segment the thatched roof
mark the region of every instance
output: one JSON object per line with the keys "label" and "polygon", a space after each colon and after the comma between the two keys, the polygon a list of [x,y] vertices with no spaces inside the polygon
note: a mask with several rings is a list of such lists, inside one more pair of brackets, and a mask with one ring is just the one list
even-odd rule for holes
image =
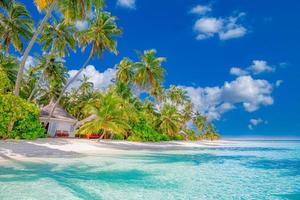
{"label": "thatched roof", "polygon": [[[75,118],[72,116],[59,105],[57,105],[53,114],[51,118],[52,119],[62,120],[69,121],[77,121],[76,118]],[[50,102],[48,105],[44,106],[41,110],[40,117],[43,118],[48,118],[51,111],[55,103],[54,102]]]}

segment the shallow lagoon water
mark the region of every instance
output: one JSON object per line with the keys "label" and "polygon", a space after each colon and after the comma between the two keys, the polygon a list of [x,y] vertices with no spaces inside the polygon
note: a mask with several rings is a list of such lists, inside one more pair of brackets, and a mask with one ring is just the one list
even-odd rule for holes
{"label": "shallow lagoon water", "polygon": [[72,200],[81,199],[95,200],[102,199],[165,199],[193,199],[197,200],[224,199],[251,199],[255,200],[274,199],[288,199],[293,200],[300,199],[300,141],[240,141],[238,145],[222,147],[204,148],[196,148],[187,150],[151,151],[130,152],[119,155],[95,155],[67,158],[51,158],[39,162],[17,161],[12,160],[4,165],[0,165],[0,200],[15,200],[30,199],[47,200],[68,199]]}

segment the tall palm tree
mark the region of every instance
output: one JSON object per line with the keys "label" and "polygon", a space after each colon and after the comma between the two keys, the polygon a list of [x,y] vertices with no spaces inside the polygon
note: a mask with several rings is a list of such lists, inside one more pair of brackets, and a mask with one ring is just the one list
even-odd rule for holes
{"label": "tall palm tree", "polygon": [[34,0],[39,10],[47,12],[38,27],[34,33],[23,55],[21,60],[16,82],[15,87],[14,94],[18,97],[20,90],[20,86],[24,71],[25,64],[30,52],[38,37],[43,30],[49,18],[56,7],[56,5],[63,15],[66,23],[70,23],[79,20],[85,19],[87,15],[85,14],[91,12],[91,8],[93,7],[97,10],[101,9],[104,4],[104,0],[69,0]]}
{"label": "tall palm tree", "polygon": [[53,24],[47,24],[44,30],[44,34],[41,36],[40,41],[43,46],[43,48],[44,52],[49,51],[49,54],[50,55],[46,56],[46,62],[42,64],[45,68],[41,69],[41,74],[39,79],[36,83],[28,99],[30,101],[32,98],[35,92],[43,77],[44,73],[44,71],[48,68],[49,64],[49,59],[53,58],[54,56],[57,57],[63,57],[71,51],[75,51],[76,49],[76,41],[74,37],[74,33],[75,29],[72,25],[68,25],[62,22],[57,22],[54,18],[54,20]]}
{"label": "tall palm tree", "polygon": [[134,65],[132,61],[128,58],[124,58],[120,63],[116,65],[117,71],[116,80],[123,83],[128,84],[132,81],[134,73],[133,70]]}
{"label": "tall palm tree", "polygon": [[89,45],[91,46],[91,50],[89,56],[85,62],[79,70],[68,82],[63,89],[59,97],[53,107],[51,112],[49,116],[51,117],[56,107],[61,99],[63,95],[71,84],[76,80],[83,70],[88,64],[92,58],[96,56],[101,57],[106,49],[113,53],[117,54],[117,42],[113,39],[117,36],[121,34],[121,31],[116,24],[116,17],[112,16],[107,12],[100,12],[99,10],[95,10],[95,19],[90,20],[90,28],[79,33],[79,41],[82,46],[83,51]]}
{"label": "tall palm tree", "polygon": [[182,125],[181,117],[177,110],[175,106],[168,104],[166,104],[162,109],[158,121],[157,125],[159,130],[160,130],[164,133],[170,136],[174,136],[180,132],[180,127],[181,129]]}
{"label": "tall palm tree", "polygon": [[0,14],[0,35],[3,45],[1,45],[5,48],[6,52],[9,52],[10,45],[13,45],[16,50],[20,52],[23,50],[23,41],[26,40],[30,39],[32,37],[33,27],[33,22],[30,17],[30,15],[25,6],[21,4],[13,4],[13,5],[4,10],[4,12]]}
{"label": "tall palm tree", "polygon": [[99,95],[94,104],[88,107],[88,113],[96,116],[96,118],[86,123],[80,127],[79,132],[83,134],[103,132],[101,139],[105,137],[108,134],[122,134],[126,135],[127,131],[130,127],[128,123],[129,117],[130,112],[123,105],[123,101],[119,96],[115,96],[111,93],[107,93],[109,94]]}
{"label": "tall palm tree", "polygon": [[152,49],[153,50],[147,50],[143,52],[145,53],[138,52],[139,58],[140,56],[140,61],[135,64],[136,68],[134,77],[134,81],[136,85],[140,88],[148,91],[152,88],[158,87],[162,82],[164,78],[165,71],[161,65],[166,59],[162,57],[156,57],[156,50]]}

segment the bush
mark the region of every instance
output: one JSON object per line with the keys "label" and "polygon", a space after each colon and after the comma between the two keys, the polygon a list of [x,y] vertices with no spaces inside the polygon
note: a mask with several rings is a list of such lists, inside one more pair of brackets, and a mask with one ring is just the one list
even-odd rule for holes
{"label": "bush", "polygon": [[185,140],[185,137],[184,136],[180,134],[177,134],[173,136],[172,135],[171,140]]}
{"label": "bush", "polygon": [[169,139],[170,138],[166,135],[158,132],[152,127],[144,121],[140,121],[140,123],[132,125],[132,132],[130,136],[128,138],[129,141],[146,142],[151,142],[168,141]]}
{"label": "bush", "polygon": [[124,140],[124,135],[120,134],[114,134],[112,139],[115,140]]}
{"label": "bush", "polygon": [[[34,139],[46,136],[45,135],[45,130],[41,124],[39,120],[39,109],[35,104],[29,103],[25,100],[19,97],[17,97],[11,94],[7,94],[5,95],[0,95],[0,138],[27,139]],[[11,122],[15,122],[13,128],[11,132],[8,132],[8,127]]]}

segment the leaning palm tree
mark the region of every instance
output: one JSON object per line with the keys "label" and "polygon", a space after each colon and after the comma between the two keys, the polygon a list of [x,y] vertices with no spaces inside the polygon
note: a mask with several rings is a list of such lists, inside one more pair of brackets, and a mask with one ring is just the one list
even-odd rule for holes
{"label": "leaning palm tree", "polygon": [[111,93],[102,95],[98,95],[98,97],[95,101],[93,105],[87,107],[87,111],[90,115],[94,115],[95,119],[91,120],[80,127],[79,132],[81,134],[98,133],[104,131],[100,139],[104,138],[108,134],[112,135],[116,133],[118,134],[122,134],[126,135],[127,131],[130,127],[128,123],[129,117],[130,112],[123,105],[123,101],[119,96],[115,96]]}
{"label": "leaning palm tree", "polygon": [[43,30],[49,18],[56,7],[60,10],[63,15],[64,21],[67,23],[75,22],[77,20],[82,20],[86,18],[87,14],[91,12],[91,8],[93,7],[97,10],[103,7],[105,1],[101,0],[45,0],[34,0],[37,6],[40,11],[47,11],[44,17],[35,31],[23,55],[21,60],[16,82],[15,87],[14,94],[18,97],[20,90],[20,86],[24,71],[25,64],[30,52],[39,36]]}
{"label": "leaning palm tree", "polygon": [[162,57],[156,57],[156,50],[153,49],[151,50],[144,51],[144,53],[138,52],[139,58],[140,56],[140,61],[136,63],[135,64],[136,68],[134,77],[134,81],[136,85],[140,88],[148,91],[152,88],[158,87],[162,82],[164,78],[165,71],[161,65],[166,59]]}
{"label": "leaning palm tree", "polygon": [[61,99],[63,95],[69,87],[78,77],[84,69],[88,64],[92,58],[96,56],[101,57],[106,49],[113,53],[117,54],[117,42],[114,40],[115,36],[121,35],[121,30],[117,27],[116,22],[116,17],[112,16],[107,12],[101,12],[98,10],[96,10],[95,15],[95,19],[90,20],[90,26],[88,30],[85,30],[79,33],[79,41],[82,46],[82,50],[85,50],[87,46],[91,45],[91,50],[89,56],[85,62],[79,70],[68,82],[63,89],[59,97],[53,107],[51,112],[49,116],[51,117],[56,107]]}
{"label": "leaning palm tree", "polygon": [[31,20],[29,12],[27,11],[25,6],[21,4],[13,4],[13,5],[4,10],[3,13],[0,13],[0,37],[2,41],[2,45],[5,49],[8,54],[10,46],[10,45],[14,45],[13,46],[17,51],[21,52],[23,49],[23,41],[26,40],[30,39],[32,37],[33,27],[33,21]]}
{"label": "leaning palm tree", "polygon": [[181,129],[182,125],[181,117],[177,110],[175,106],[168,104],[166,104],[162,109],[157,124],[158,129],[162,131],[164,133],[170,136],[174,136],[180,132],[180,127]]}

